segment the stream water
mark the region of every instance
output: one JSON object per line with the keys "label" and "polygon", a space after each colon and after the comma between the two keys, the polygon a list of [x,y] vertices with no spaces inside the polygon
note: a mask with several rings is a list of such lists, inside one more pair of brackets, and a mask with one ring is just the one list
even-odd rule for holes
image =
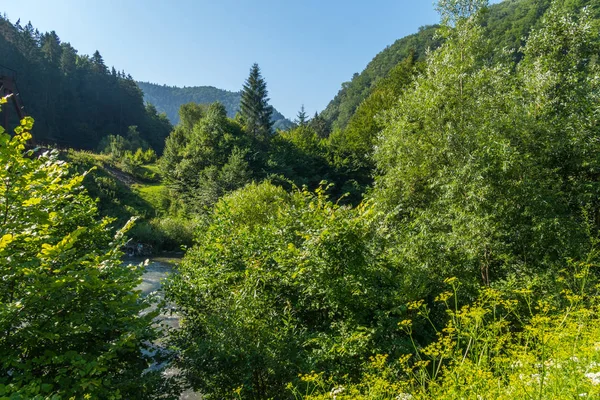
{"label": "stream water", "polygon": [[[143,275],[143,281],[137,288],[142,291],[143,295],[148,295],[159,290],[162,286],[162,281],[167,275],[173,271],[174,265],[181,261],[179,257],[158,257],[150,258],[147,266]],[[165,323],[174,328],[179,328],[179,318],[175,315],[169,315],[161,314],[159,317],[162,323]],[[180,395],[180,400],[198,400],[203,399],[201,395],[192,391],[185,391]],[[146,259],[140,258],[126,258],[123,262],[130,264],[141,263]],[[166,374],[173,374],[178,371],[173,370],[167,370]]]}

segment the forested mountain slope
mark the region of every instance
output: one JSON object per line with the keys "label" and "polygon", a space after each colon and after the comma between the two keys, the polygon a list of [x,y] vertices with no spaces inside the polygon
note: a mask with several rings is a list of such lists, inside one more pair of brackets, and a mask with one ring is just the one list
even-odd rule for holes
{"label": "forested mountain slope", "polygon": [[[342,88],[321,114],[327,121],[333,129],[344,129],[362,101],[370,95],[378,81],[387,76],[391,69],[414,52],[417,60],[423,60],[428,48],[435,49],[441,44],[440,39],[435,36],[436,26],[427,26],[420,29],[418,33],[401,38],[378,54],[373,59],[360,74],[355,73],[351,81],[342,83]],[[550,5],[551,0],[506,0],[500,3],[490,6],[485,15],[483,25],[486,26],[488,39],[493,48],[505,48],[514,51],[514,57],[520,58],[519,48],[524,45],[525,39],[532,28],[537,26],[543,15]],[[600,14],[600,3],[593,0],[564,0],[565,4],[574,10],[580,9],[585,6],[590,6],[597,18]]]}
{"label": "forested mountain slope", "polygon": [[29,23],[23,27],[18,20],[14,25],[7,18],[0,16],[0,64],[16,72],[19,92],[28,115],[36,115],[36,124],[33,134],[37,143],[57,145],[64,148],[96,149],[102,138],[110,134],[126,135],[129,126],[137,126],[142,138],[158,151],[162,149],[165,138],[172,128],[166,117],[158,115],[155,108],[144,104],[142,93],[131,76],[107,67],[98,51],[91,56],[81,54],[67,42],[62,42],[56,32],[41,33]]}
{"label": "forested mountain slope", "polygon": [[[238,110],[241,97],[241,92],[233,92],[209,86],[186,87],[182,88],[163,85],[159,85],[147,82],[138,82],[138,86],[142,89],[146,101],[155,105],[158,110],[165,113],[171,122],[175,125],[179,123],[179,117],[178,112],[181,105],[192,102],[200,104],[210,104],[217,101],[224,105],[227,111],[227,116],[233,118]],[[280,113],[274,109],[273,115],[274,127],[280,129],[288,129],[293,124]]]}
{"label": "forested mountain slope", "polygon": [[344,128],[360,103],[370,94],[371,90],[377,81],[385,77],[394,66],[407,57],[414,51],[417,58],[422,60],[427,48],[440,46],[435,37],[436,26],[423,27],[418,33],[400,39],[375,56],[374,58],[360,74],[355,73],[350,82],[343,82],[342,88],[321,114],[333,128]]}

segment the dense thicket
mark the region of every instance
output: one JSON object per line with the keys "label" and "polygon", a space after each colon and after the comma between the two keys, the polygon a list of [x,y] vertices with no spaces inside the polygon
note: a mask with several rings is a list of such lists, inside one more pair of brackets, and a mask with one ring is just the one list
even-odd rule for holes
{"label": "dense thicket", "polygon": [[[216,102],[223,104],[227,112],[228,117],[233,118],[239,110],[241,97],[241,92],[233,92],[208,86],[190,87],[176,87],[163,85],[159,85],[147,82],[137,82],[144,94],[144,100],[154,105],[161,112],[165,112],[172,124],[176,125],[180,122],[179,115],[179,110],[182,105],[190,103],[204,104],[207,105]],[[274,129],[278,129],[285,130],[291,127],[292,123],[274,108],[273,111],[272,120]]]}
{"label": "dense thicket", "polygon": [[367,205],[354,209],[337,206],[326,198],[323,188],[315,194],[305,191],[288,192],[267,182],[259,185],[253,184],[219,201],[195,248],[190,251],[167,287],[168,298],[176,304],[185,324],[172,337],[172,342],[180,352],[179,364],[189,382],[209,398],[223,399],[237,389],[242,398],[286,398],[286,385],[301,373],[321,369],[336,374],[356,376],[361,366],[357,362],[376,351],[400,353],[409,349],[406,338],[394,332],[401,315],[402,297],[398,269],[381,258],[385,243],[372,240],[378,228],[372,207]]}
{"label": "dense thicket", "polygon": [[330,160],[337,170],[355,180],[359,185],[361,192],[372,183],[375,164],[373,156],[376,140],[384,125],[383,113],[393,107],[404,90],[412,84],[414,77],[422,67],[422,63],[417,63],[414,52],[398,64],[388,73],[386,77],[378,81],[371,93],[357,108],[344,129],[335,129],[328,138],[328,148],[330,155]]}
{"label": "dense thicket", "polygon": [[162,175],[172,194],[172,211],[179,213],[206,213],[224,194],[240,188],[251,181],[258,181],[268,178],[287,187],[306,185],[315,190],[323,180],[338,183],[335,193],[340,196],[347,191],[353,192],[357,198],[359,190],[350,182],[346,182],[347,176],[339,173],[329,161],[328,147],[326,141],[320,138],[309,123],[286,131],[279,131],[267,135],[251,133],[240,120],[228,118],[224,107],[219,102],[206,106],[191,103],[182,106],[180,110],[180,123],[167,139],[163,156],[160,160]]}
{"label": "dense thicket", "polygon": [[480,22],[473,17],[455,29],[445,28],[440,31],[449,41],[428,58],[426,69],[387,114],[386,126],[377,147],[376,157],[380,174],[377,180],[376,199],[393,223],[402,251],[398,252],[399,262],[413,265],[425,274],[415,287],[432,284],[435,276],[459,276],[465,281],[479,278],[484,285],[512,274],[535,274],[562,266],[567,258],[581,259],[590,249],[586,237],[597,229],[598,187],[594,177],[599,166],[596,137],[599,133],[595,118],[598,96],[597,36],[589,14],[580,23],[562,16],[566,11],[557,5],[547,13],[541,28],[532,32],[522,52],[523,58],[518,65],[510,57],[503,62],[495,61]]}
{"label": "dense thicket", "polygon": [[342,88],[321,114],[328,123],[332,129],[341,129],[345,127],[359,105],[370,93],[372,88],[378,81],[386,76],[391,69],[407,57],[415,57],[422,60],[428,48],[436,48],[439,44],[439,40],[435,36],[437,26],[427,26],[420,29],[418,33],[400,39],[377,55],[368,65],[362,73],[355,73],[351,81],[342,83]]}
{"label": "dense thicket", "polygon": [[160,161],[161,170],[165,181],[174,196],[174,203],[178,203],[177,208],[187,213],[202,213],[204,209],[211,206],[225,193],[236,189],[249,182],[252,176],[248,161],[252,158],[248,153],[256,139],[244,132],[241,124],[227,117],[224,106],[219,103],[215,103],[207,107],[191,103],[181,108],[180,113],[182,123],[176,127],[166,141],[164,154]]}
{"label": "dense thicket", "polygon": [[[190,103],[181,106],[179,112],[180,123],[166,140],[165,151],[160,161],[161,171],[172,195],[172,211],[185,214],[205,214],[223,195],[240,188],[251,181],[259,181],[266,178],[290,188],[306,186],[314,190],[325,180],[336,184],[334,191],[338,197],[349,192],[351,200],[358,201],[366,184],[359,184],[353,175],[355,171],[350,168],[336,166],[332,161],[338,153],[342,153],[346,148],[334,149],[324,136],[325,122],[318,114],[311,120],[301,108],[299,122],[286,131],[273,130],[271,115],[273,110],[269,103],[266,81],[261,75],[258,65],[254,64],[251,68],[249,77],[243,87],[239,113],[233,118],[228,117],[225,107],[219,101],[209,105]],[[413,70],[407,66],[408,75]]]}
{"label": "dense thicket", "polygon": [[125,136],[129,126],[137,126],[141,135],[157,152],[161,151],[166,137],[172,128],[166,117],[159,115],[153,106],[144,104],[142,92],[131,76],[107,67],[98,50],[92,56],[80,55],[68,42],[62,42],[55,32],[40,33],[30,24],[23,26],[18,22],[13,24],[5,17],[0,17],[0,64],[16,71],[18,88],[27,114],[36,116],[37,123],[33,134],[36,141],[41,144],[54,144],[64,148],[70,147],[95,151],[102,138],[110,134]]}

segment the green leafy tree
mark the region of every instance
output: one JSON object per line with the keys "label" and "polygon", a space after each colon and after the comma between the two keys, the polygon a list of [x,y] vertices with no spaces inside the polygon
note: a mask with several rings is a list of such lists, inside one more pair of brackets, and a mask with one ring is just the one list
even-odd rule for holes
{"label": "green leafy tree", "polygon": [[191,130],[197,122],[206,116],[207,106],[202,104],[194,103],[188,103],[181,105],[178,115],[179,115],[181,125],[186,129]]}
{"label": "green leafy tree", "polygon": [[372,184],[375,166],[373,155],[376,139],[384,127],[384,121],[383,114],[394,106],[404,90],[408,88],[413,81],[419,67],[415,63],[416,58],[414,52],[393,68],[385,78],[380,80],[371,94],[360,105],[343,130],[337,129],[328,137],[328,145],[332,164],[336,167],[339,172],[356,181],[364,188]]}
{"label": "green leafy tree", "polygon": [[24,149],[34,121],[28,117],[22,121],[13,137],[0,130],[0,158],[3,164],[0,178],[0,397],[13,399],[126,398],[175,398],[158,369],[152,372],[148,369],[156,360],[153,342],[158,336],[152,325],[156,312],[147,312],[149,304],[135,289],[140,281],[143,266],[122,266],[120,247],[125,243],[124,234],[130,224],[113,235],[108,219],[98,220],[95,202],[81,188],[83,175],[69,175],[68,165],[58,159],[58,152],[47,152],[40,155]]}
{"label": "green leafy tree", "polygon": [[182,122],[167,139],[164,154],[160,161],[161,170],[165,181],[181,205],[183,212],[205,212],[205,208],[213,205],[222,194],[240,187],[250,179],[252,170],[247,159],[253,138],[248,137],[237,122],[227,118],[225,107],[218,102],[207,107],[189,104],[182,107],[180,113]]}
{"label": "green leafy tree", "polygon": [[376,198],[392,221],[397,239],[398,262],[413,266],[412,287],[426,294],[446,276],[461,276],[464,282],[489,284],[513,274],[541,274],[563,268],[567,258],[582,258],[589,250],[588,229],[596,229],[598,188],[593,177],[598,167],[598,130],[590,116],[597,114],[598,68],[595,59],[597,33],[586,11],[579,17],[567,16],[557,1],[546,15],[541,28],[533,33],[523,51],[525,58],[518,67],[510,60],[504,65],[494,62],[480,23],[479,1],[450,2],[445,15],[450,24],[442,28],[446,43],[428,59],[425,71],[419,76],[413,89],[406,91],[396,106],[387,115],[387,122],[376,155],[381,174],[377,181]]}
{"label": "green leafy tree", "polygon": [[240,112],[248,132],[255,137],[264,140],[269,138],[272,132],[273,121],[271,120],[273,109],[269,104],[268,92],[266,87],[266,83],[261,74],[259,66],[255,62],[250,70],[250,74],[243,87],[240,105]]}
{"label": "green leafy tree", "polygon": [[268,171],[273,180],[281,177],[281,184],[285,184],[291,181],[298,187],[305,185],[312,189],[316,189],[324,179],[330,182],[335,181],[334,170],[327,160],[327,150],[324,143],[307,123],[287,131],[280,131],[271,139],[267,165]]}
{"label": "green leafy tree", "polygon": [[397,302],[402,295],[398,285],[397,272],[383,257],[384,242],[375,236],[377,228],[372,207],[368,205],[353,209],[336,205],[327,199],[322,188],[315,193],[299,190],[290,193],[269,183],[250,184],[218,201],[208,224],[197,238],[198,242],[166,285],[167,296],[175,305],[184,322],[171,338],[172,344],[180,350],[179,365],[191,385],[209,398],[227,398],[237,389],[242,398],[288,398],[285,388],[288,382],[298,381],[298,374],[319,370],[353,376],[362,368],[355,362],[379,351],[397,352],[409,345],[395,327],[403,314]]}

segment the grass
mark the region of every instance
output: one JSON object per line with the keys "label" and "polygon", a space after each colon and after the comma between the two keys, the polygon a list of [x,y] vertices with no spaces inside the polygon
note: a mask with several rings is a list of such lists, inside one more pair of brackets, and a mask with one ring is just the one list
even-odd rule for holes
{"label": "grass", "polygon": [[146,202],[152,206],[159,213],[166,213],[168,210],[168,191],[165,185],[161,183],[141,183],[132,185],[133,192],[135,193]]}
{"label": "grass", "polygon": [[168,215],[169,205],[168,189],[160,181],[160,170],[156,163],[142,166],[133,174],[124,171],[122,165],[106,155],[82,151],[70,150],[63,155],[74,169],[81,173],[90,170],[84,181],[84,186],[92,197],[98,199],[99,215],[115,218],[115,228],[123,225],[132,217],[138,217],[138,221],[129,233],[133,241],[151,245],[155,252],[180,250],[182,245],[188,246],[192,243],[196,221],[174,217]]}
{"label": "grass", "polygon": [[108,155],[97,154],[83,151],[69,150],[64,156],[74,170],[81,172],[89,171],[84,181],[84,186],[92,197],[98,199],[99,215],[116,218],[116,225],[122,225],[132,217],[138,217],[142,219],[151,219],[158,215],[158,209],[153,202],[155,198],[151,196],[144,196],[146,186],[159,186],[155,183],[141,183],[134,186],[130,182],[137,182],[136,178],[120,169]]}

